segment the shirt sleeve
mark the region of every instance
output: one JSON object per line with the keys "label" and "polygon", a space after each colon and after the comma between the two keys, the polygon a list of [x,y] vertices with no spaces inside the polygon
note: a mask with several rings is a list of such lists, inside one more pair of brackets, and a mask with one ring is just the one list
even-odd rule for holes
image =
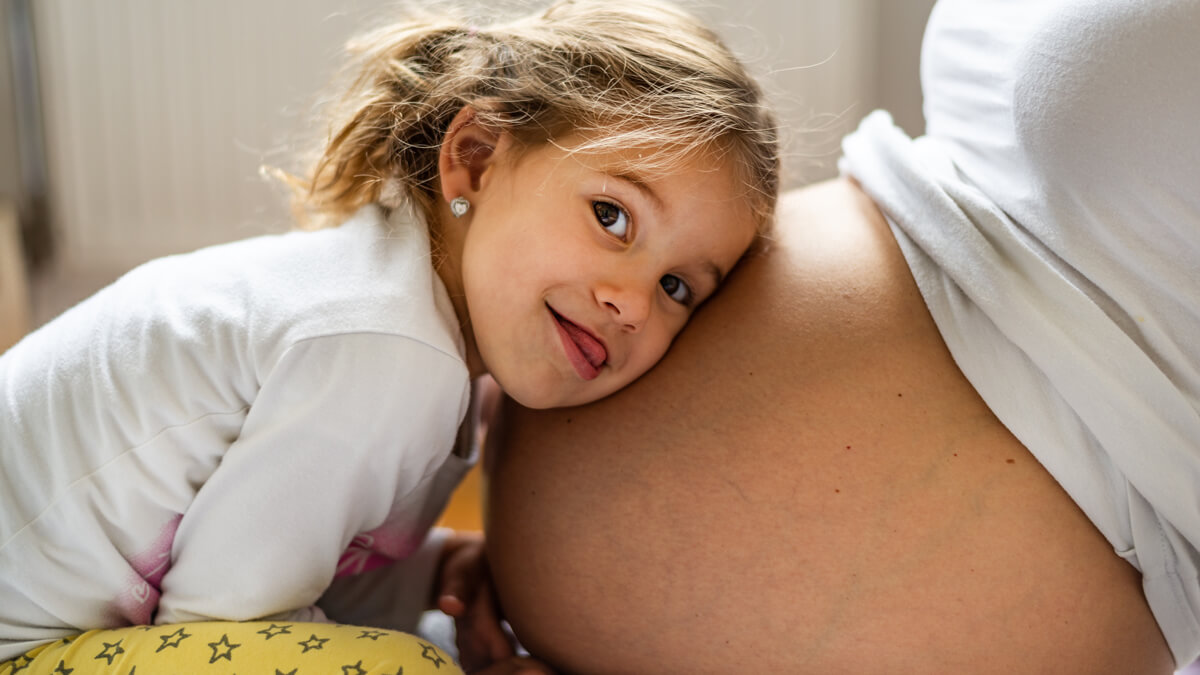
{"label": "shirt sleeve", "polygon": [[303,610],[313,605],[332,581],[340,555],[355,535],[383,523],[392,505],[440,466],[450,452],[467,403],[470,385],[462,359],[411,339],[385,334],[355,334],[310,339],[292,346],[265,377],[242,430],[182,518],[172,549],[172,566],[164,578],[156,622],[161,623],[214,619],[245,620]]}

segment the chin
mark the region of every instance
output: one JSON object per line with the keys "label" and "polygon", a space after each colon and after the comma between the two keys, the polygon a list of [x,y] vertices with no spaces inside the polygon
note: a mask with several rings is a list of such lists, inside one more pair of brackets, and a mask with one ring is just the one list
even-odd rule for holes
{"label": "chin", "polygon": [[593,402],[612,394],[612,387],[594,386],[563,392],[561,388],[549,383],[543,384],[524,382],[515,383],[510,387],[503,381],[496,377],[498,383],[508,396],[525,408],[541,410],[542,409],[562,408],[578,406]]}
{"label": "chin", "polygon": [[494,372],[492,375],[506,395],[523,407],[536,410],[565,407],[572,405],[563,394],[560,388],[549,382],[533,382],[523,378],[512,379],[498,377]]}
{"label": "chin", "polygon": [[502,388],[508,396],[520,405],[526,408],[537,410],[549,409],[567,406],[571,404],[566,404],[553,400],[546,396],[537,392],[524,392],[507,389],[502,386]]}

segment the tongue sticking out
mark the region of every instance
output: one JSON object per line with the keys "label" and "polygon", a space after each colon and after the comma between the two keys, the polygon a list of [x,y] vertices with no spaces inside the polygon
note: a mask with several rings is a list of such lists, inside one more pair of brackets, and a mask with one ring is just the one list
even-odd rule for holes
{"label": "tongue sticking out", "polygon": [[598,368],[605,363],[607,356],[605,348],[594,338],[584,330],[564,319],[559,317],[560,323],[567,332],[572,341],[577,345],[587,360],[594,368]]}

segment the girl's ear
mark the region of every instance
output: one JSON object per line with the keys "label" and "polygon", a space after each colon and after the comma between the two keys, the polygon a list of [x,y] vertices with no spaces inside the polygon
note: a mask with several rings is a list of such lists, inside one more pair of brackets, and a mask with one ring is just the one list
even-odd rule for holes
{"label": "girl's ear", "polygon": [[441,194],[446,201],[461,196],[471,200],[480,189],[488,169],[496,160],[502,135],[478,122],[475,109],[466,105],[456,115],[449,126],[440,149],[438,166],[440,179]]}

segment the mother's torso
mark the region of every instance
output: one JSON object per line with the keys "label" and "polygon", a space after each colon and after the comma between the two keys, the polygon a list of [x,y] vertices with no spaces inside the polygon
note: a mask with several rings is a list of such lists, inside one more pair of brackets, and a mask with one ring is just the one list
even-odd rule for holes
{"label": "mother's torso", "polygon": [[503,606],[525,647],[571,673],[842,672],[1102,673],[1171,672],[1170,656],[1141,594],[1137,572],[1119,558],[1052,478],[997,420],[961,374],[942,342],[887,225],[869,200],[849,181],[838,179],[784,197],[776,241],[767,253],[748,260],[681,336],[663,363],[628,390],[587,408],[540,412],[516,411],[502,448],[493,449],[489,502],[489,551]]}

